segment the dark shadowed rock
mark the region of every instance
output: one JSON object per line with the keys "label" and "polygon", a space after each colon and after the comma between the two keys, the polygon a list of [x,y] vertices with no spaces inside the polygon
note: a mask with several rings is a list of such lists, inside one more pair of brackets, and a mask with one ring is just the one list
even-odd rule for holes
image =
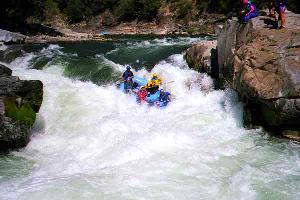
{"label": "dark shadowed rock", "polygon": [[35,80],[21,80],[17,77],[11,76],[11,70],[1,64],[0,71],[5,73],[0,73],[0,151],[6,151],[10,149],[20,148],[26,146],[29,140],[31,133],[31,128],[35,121],[36,117],[36,113],[38,112],[42,102],[43,96],[43,85],[41,81]]}
{"label": "dark shadowed rock", "polygon": [[295,140],[299,142],[300,142],[300,131],[288,130],[286,130],[282,132],[282,135],[287,138]]}
{"label": "dark shadowed rock", "polygon": [[0,117],[0,151],[6,151],[10,149],[25,147],[29,141],[30,135],[30,130],[27,125],[18,122],[8,117]]}
{"label": "dark shadowed rock", "polygon": [[21,45],[8,45],[6,49],[3,51],[0,50],[0,59],[2,62],[9,63],[15,60],[15,59],[24,55],[24,51],[22,49]]}
{"label": "dark shadowed rock", "polygon": [[12,74],[12,70],[3,65],[0,64],[0,76],[10,76]]}

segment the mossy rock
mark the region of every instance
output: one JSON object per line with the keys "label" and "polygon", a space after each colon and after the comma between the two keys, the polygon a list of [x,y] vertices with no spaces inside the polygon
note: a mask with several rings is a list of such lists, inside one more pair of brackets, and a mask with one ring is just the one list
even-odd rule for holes
{"label": "mossy rock", "polygon": [[35,121],[36,117],[36,113],[34,111],[28,103],[26,103],[22,105],[18,108],[14,100],[6,100],[5,103],[5,110],[6,116],[7,116],[22,123],[27,125],[32,126]]}

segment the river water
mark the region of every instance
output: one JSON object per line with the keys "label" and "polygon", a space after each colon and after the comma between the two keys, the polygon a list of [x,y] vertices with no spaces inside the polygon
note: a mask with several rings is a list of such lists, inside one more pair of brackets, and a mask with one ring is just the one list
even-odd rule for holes
{"label": "river water", "polygon": [[[33,129],[31,141],[26,148],[6,155],[0,155],[0,199],[31,200],[90,199],[113,200],[167,200],[176,199],[180,200],[205,199],[300,199],[300,147],[297,143],[271,136],[260,129],[246,130],[242,125],[243,107],[232,90],[213,90],[213,81],[207,76],[188,69],[182,53],[190,44],[207,38],[123,38],[115,41],[99,43],[88,42],[73,44],[32,45],[24,47],[25,55],[7,64],[14,70],[13,74],[25,79],[40,79],[44,84],[44,100]],[[117,90],[114,85],[127,64],[133,65],[134,73],[149,79],[153,71],[162,76],[165,82],[175,81],[163,87],[173,94],[173,100],[166,109],[158,109],[136,104],[135,99]]]}

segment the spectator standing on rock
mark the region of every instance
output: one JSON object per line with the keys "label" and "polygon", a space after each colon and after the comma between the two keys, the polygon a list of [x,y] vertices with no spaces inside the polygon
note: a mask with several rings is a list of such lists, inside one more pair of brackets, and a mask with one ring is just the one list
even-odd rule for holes
{"label": "spectator standing on rock", "polygon": [[281,22],[281,26],[279,28],[281,29],[285,28],[285,13],[287,1],[285,0],[276,0],[275,3],[275,9],[279,16],[278,15],[278,19],[275,15],[275,20],[278,28],[278,21],[280,20]]}
{"label": "spectator standing on rock", "polygon": [[258,16],[259,14],[259,13],[255,5],[248,0],[242,0],[242,9],[241,14],[242,20],[245,24],[246,23],[251,19]]}
{"label": "spectator standing on rock", "polygon": [[267,16],[275,18],[275,4],[274,0],[268,0],[268,3],[269,15]]}

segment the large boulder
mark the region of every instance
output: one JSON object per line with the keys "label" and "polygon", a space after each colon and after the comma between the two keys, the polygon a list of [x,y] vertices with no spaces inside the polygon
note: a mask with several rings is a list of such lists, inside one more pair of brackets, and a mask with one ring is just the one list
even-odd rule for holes
{"label": "large boulder", "polygon": [[241,24],[235,20],[229,21],[224,27],[218,38],[218,59],[220,74],[225,79],[229,80],[231,86],[236,90],[246,106],[245,114],[245,122],[249,124],[258,124],[276,131],[285,131],[289,129],[296,130],[300,130],[300,31],[300,27],[295,23],[299,23],[300,19],[299,14],[289,18],[289,13],[287,13],[287,29],[280,30],[272,29],[269,24],[272,19],[265,17],[258,17],[246,24]]}
{"label": "large boulder", "polygon": [[36,114],[39,110],[42,102],[43,96],[43,85],[41,81],[35,80],[21,80],[17,77],[11,76],[11,70],[3,65],[0,65],[0,151],[6,151],[10,149],[20,148],[26,146],[29,140],[31,133],[31,128],[34,123],[36,118]]}
{"label": "large boulder", "polygon": [[190,68],[200,72],[209,74],[210,75],[215,76],[213,65],[214,65],[213,60],[213,55],[216,50],[217,41],[203,41],[193,45],[189,48],[187,50],[185,54],[185,58]]}

